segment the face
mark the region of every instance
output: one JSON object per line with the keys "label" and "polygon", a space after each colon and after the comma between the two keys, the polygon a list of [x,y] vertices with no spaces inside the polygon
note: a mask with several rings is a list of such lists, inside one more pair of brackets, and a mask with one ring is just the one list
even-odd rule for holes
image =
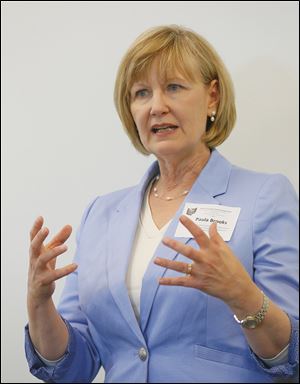
{"label": "face", "polygon": [[138,81],[134,83],[131,89],[131,112],[134,120],[142,143],[146,149],[157,157],[164,157],[177,155],[187,156],[191,156],[195,153],[207,149],[206,145],[201,138],[205,132],[207,119],[216,108],[218,96],[217,87],[217,82],[215,79],[209,86],[205,86],[200,80],[196,83],[189,80],[184,77],[179,73],[175,73],[172,78],[164,79],[160,78],[155,61],[147,78]]}

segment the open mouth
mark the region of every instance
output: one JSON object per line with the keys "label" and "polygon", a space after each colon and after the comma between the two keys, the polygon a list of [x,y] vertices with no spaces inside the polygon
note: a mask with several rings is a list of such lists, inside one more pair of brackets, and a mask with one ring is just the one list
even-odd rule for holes
{"label": "open mouth", "polygon": [[169,126],[165,126],[154,128],[152,128],[151,131],[155,134],[164,132],[168,133],[166,132],[171,132],[177,129],[178,127],[179,126],[171,125],[167,125]]}

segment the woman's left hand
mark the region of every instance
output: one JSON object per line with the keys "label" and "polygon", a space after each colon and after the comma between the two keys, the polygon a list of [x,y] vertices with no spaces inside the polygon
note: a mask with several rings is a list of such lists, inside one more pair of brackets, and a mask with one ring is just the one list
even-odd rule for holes
{"label": "woman's left hand", "polygon": [[208,294],[219,298],[229,305],[235,305],[244,300],[246,294],[254,289],[254,283],[242,264],[235,255],[217,231],[216,223],[212,224],[209,229],[209,238],[205,232],[186,216],[180,216],[180,222],[191,232],[200,248],[199,250],[173,239],[167,238],[162,239],[164,244],[190,259],[192,266],[189,272],[188,263],[158,258],[154,259],[154,263],[163,267],[184,273],[182,277],[164,277],[159,280],[160,285],[170,285],[191,287],[196,288]]}

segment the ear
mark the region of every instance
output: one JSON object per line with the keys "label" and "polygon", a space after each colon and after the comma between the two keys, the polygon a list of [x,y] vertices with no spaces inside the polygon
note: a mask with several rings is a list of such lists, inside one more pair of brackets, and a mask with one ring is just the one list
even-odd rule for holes
{"label": "ear", "polygon": [[219,97],[220,99],[219,91],[218,80],[214,79],[215,80],[212,80],[208,88],[208,113],[209,115],[212,111],[216,111],[219,103]]}

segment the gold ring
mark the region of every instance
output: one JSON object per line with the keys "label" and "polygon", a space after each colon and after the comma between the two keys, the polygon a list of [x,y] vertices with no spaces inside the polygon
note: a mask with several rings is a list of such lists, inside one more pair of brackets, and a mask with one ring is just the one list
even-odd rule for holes
{"label": "gold ring", "polygon": [[191,276],[192,268],[193,264],[191,263],[189,264],[187,264],[187,269],[186,276]]}

